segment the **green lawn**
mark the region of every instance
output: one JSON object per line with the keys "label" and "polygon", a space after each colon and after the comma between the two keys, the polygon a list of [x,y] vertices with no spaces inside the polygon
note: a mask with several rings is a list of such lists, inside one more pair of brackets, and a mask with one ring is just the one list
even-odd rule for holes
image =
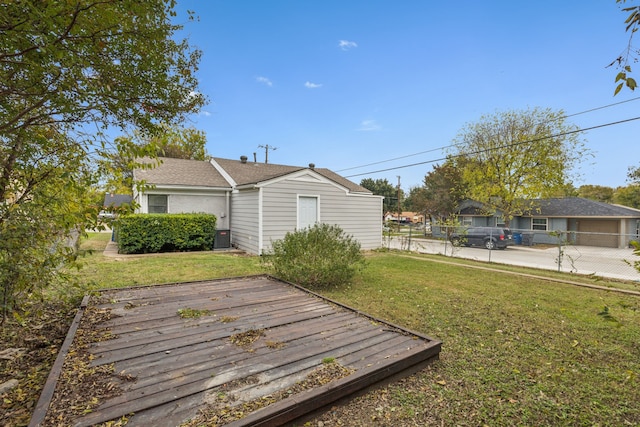
{"label": "green lawn", "polygon": [[390,386],[382,412],[377,419],[390,419],[405,425],[441,424],[446,425],[640,425],[640,297],[578,287],[508,274],[484,271],[467,266],[455,266],[429,261],[430,257],[408,258],[392,253],[380,253],[369,257],[369,267],[355,283],[343,289],[326,291],[325,295],[378,317],[437,338],[443,341],[441,360],[410,382]]}
{"label": "green lawn", "polygon": [[[411,426],[428,424],[477,426],[548,425],[640,425],[640,297],[580,287],[517,275],[474,268],[487,265],[466,261],[458,266],[440,262],[441,258],[428,256],[408,257],[396,252],[374,252],[367,255],[368,267],[348,286],[320,291],[326,296],[385,320],[436,338],[443,342],[440,360],[414,376],[359,397],[346,406],[332,409],[309,424],[315,426],[320,419],[328,426],[348,419],[347,425]],[[87,289],[185,281],[262,273],[259,258],[219,253],[162,254],[139,257],[108,258],[97,252],[83,259],[84,267],[76,274]],[[109,239],[98,241],[102,236],[92,235],[82,246],[100,251]],[[555,273],[555,277],[577,280],[583,279]],[[361,421],[347,415],[359,412]],[[623,284],[627,288],[637,288],[636,284]]]}
{"label": "green lawn", "polygon": [[111,237],[105,239],[105,233],[91,233],[88,240],[81,242],[81,249],[89,249],[93,252],[80,258],[81,269],[77,272],[86,290],[153,284],[195,281],[216,278],[240,276],[254,274],[259,274],[263,272],[259,258],[234,253],[214,252],[192,252],[153,254],[140,256],[136,255],[122,255],[115,258],[105,256],[101,253]]}

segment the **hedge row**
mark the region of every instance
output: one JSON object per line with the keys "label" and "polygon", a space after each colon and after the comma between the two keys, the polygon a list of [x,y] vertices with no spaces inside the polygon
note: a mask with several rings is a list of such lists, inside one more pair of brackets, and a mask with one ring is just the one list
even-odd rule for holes
{"label": "hedge row", "polygon": [[216,227],[216,216],[209,214],[136,214],[126,216],[117,220],[117,239],[120,253],[131,254],[183,251],[213,250]]}

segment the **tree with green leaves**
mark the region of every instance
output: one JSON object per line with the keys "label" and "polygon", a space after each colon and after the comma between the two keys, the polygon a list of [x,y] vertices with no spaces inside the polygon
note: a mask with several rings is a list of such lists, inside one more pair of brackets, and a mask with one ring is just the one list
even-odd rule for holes
{"label": "tree with green leaves", "polygon": [[117,137],[111,150],[104,153],[103,159],[99,162],[104,174],[107,178],[105,187],[107,191],[120,194],[130,194],[134,184],[132,171],[140,166],[137,156],[141,150],[147,152],[153,157],[164,157],[207,161],[210,157],[206,149],[206,133],[191,127],[183,127],[164,123],[159,125],[158,129],[152,134],[135,131],[131,135]]}
{"label": "tree with green leaves", "polygon": [[636,167],[632,166],[628,168],[627,177],[628,181],[629,181],[636,184],[640,184],[640,166]]}
{"label": "tree with green leaves", "polygon": [[637,209],[640,209],[640,184],[631,184],[626,186],[615,189],[613,196],[613,203]]}
{"label": "tree with green leaves", "polygon": [[205,161],[210,157],[206,150],[206,146],[207,140],[204,132],[193,127],[183,127],[173,126],[163,123],[160,127],[160,131],[153,134],[145,134],[137,132],[132,139],[138,140],[141,145],[148,145],[155,148],[155,154],[159,157],[165,157],[183,159],[198,160]]}
{"label": "tree with green leaves", "polygon": [[613,201],[614,195],[614,189],[610,187],[598,185],[583,185],[578,188],[578,196],[584,198],[601,202],[610,203]]}
{"label": "tree with green leaves", "polygon": [[409,193],[404,200],[403,207],[404,210],[409,211],[425,214],[426,195],[424,187],[420,186],[414,186],[409,189]]}
{"label": "tree with green leaves", "polygon": [[450,157],[446,162],[441,165],[434,165],[432,170],[424,177],[425,203],[425,209],[429,216],[436,220],[446,221],[454,216],[460,203],[467,198],[468,191],[467,186],[463,180],[462,172]]}
{"label": "tree with green leaves", "polygon": [[[25,0],[3,3],[0,18],[0,243],[0,288],[3,313],[15,307],[22,297],[35,294],[58,276],[62,264],[72,258],[68,245],[62,244],[73,232],[95,226],[98,208],[88,202],[89,187],[97,182],[94,165],[100,155],[112,150],[105,131],[112,129],[139,129],[150,134],[157,132],[158,123],[176,123],[198,110],[206,100],[198,94],[195,74],[201,53],[175,35],[183,27],[175,24],[175,0],[106,0],[98,2],[86,0],[48,1]],[[152,154],[143,148],[125,144],[121,149],[130,151],[131,157]]]}
{"label": "tree with green leaves", "polygon": [[628,169],[627,178],[630,184],[626,186],[616,188],[614,192],[613,199],[614,203],[638,209],[640,209],[640,167],[629,167]]}
{"label": "tree with green leaves", "polygon": [[571,179],[571,174],[575,172],[574,168],[583,157],[591,154],[580,139],[577,127],[566,122],[563,111],[536,108],[520,111],[507,111],[481,117],[477,122],[468,124],[464,127],[455,141],[451,154],[468,188],[468,197],[484,204],[491,212],[501,211],[507,224],[513,216],[522,214],[524,210],[532,208],[528,201],[538,198],[544,198],[563,190]]}
{"label": "tree with green leaves", "polygon": [[404,198],[404,193],[402,189],[398,190],[398,188],[393,186],[387,179],[378,179],[366,178],[360,181],[361,186],[369,190],[376,195],[384,196],[383,207],[384,212],[398,212],[398,195],[400,195],[400,201],[401,205]]}
{"label": "tree with green leaves", "polygon": [[[619,71],[615,78],[616,86],[614,95],[618,94],[624,86],[633,91],[637,86],[637,81],[628,75],[632,73],[632,68],[630,64],[637,62],[640,56],[640,49],[633,46],[633,37],[640,27],[640,6],[630,6],[628,7],[622,7],[622,11],[626,13],[628,18],[623,22],[627,25],[625,29],[629,34],[629,38],[627,46],[623,51],[609,66],[616,66]],[[627,0],[616,0],[616,3],[623,5],[626,4]]]}

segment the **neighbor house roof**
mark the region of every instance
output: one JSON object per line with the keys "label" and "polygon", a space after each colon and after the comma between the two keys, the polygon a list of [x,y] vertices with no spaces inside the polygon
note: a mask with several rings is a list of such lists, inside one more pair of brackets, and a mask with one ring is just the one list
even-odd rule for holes
{"label": "neighbor house roof", "polygon": [[119,207],[124,204],[130,204],[133,199],[131,195],[122,194],[118,194],[106,193],[103,205],[105,207]]}
{"label": "neighbor house roof", "polygon": [[488,216],[487,211],[483,204],[479,202],[472,200],[466,200],[461,202],[458,208],[458,215],[471,215]]}
{"label": "neighbor house roof", "polygon": [[[160,165],[150,169],[137,169],[133,172],[135,181],[144,181],[149,184],[160,185],[174,185],[230,188],[230,184],[213,166],[209,161],[189,160],[185,159],[165,158],[159,158]],[[154,161],[150,159],[144,159],[140,162],[147,163],[153,163]]]}
{"label": "neighbor house roof", "polygon": [[[295,172],[308,169],[304,167],[273,164],[218,158],[212,158],[235,182],[238,186],[252,184],[256,184],[286,175]],[[317,168],[309,166],[309,168],[326,178],[346,188],[351,192],[367,194],[373,194],[369,190],[349,180],[326,168]]]}
{"label": "neighbor house roof", "polygon": [[569,197],[567,198],[555,198],[534,200],[534,211],[527,216],[567,217],[615,217],[620,218],[624,217],[635,218],[640,218],[640,210],[628,207],[617,205],[576,197]]}
{"label": "neighbor house roof", "polygon": [[[529,211],[519,216],[528,217],[551,217],[574,218],[640,218],[640,210],[628,207],[606,203],[578,197],[538,199],[531,200]],[[487,210],[482,203],[468,199],[460,204],[458,214],[463,215],[490,216]]]}

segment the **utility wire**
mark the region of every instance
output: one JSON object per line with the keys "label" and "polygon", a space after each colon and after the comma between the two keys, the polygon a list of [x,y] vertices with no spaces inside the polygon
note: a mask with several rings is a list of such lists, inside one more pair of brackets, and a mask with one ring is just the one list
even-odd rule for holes
{"label": "utility wire", "polygon": [[[462,154],[452,155],[449,157],[454,158],[478,154],[499,149],[515,147],[516,146],[525,144],[538,142],[547,139],[561,137],[577,133],[590,131],[596,129],[629,122],[639,120],[640,116],[632,118],[618,121],[570,131],[545,137],[538,138],[504,145]],[[345,178],[349,178],[395,170],[421,165],[447,160],[447,157],[409,164],[385,169],[384,169],[351,175],[346,175]]]}
{"label": "utility wire", "polygon": [[[455,146],[455,144],[451,144],[428,150],[393,158],[357,166],[336,170],[336,172],[342,172],[357,169],[403,159],[436,151],[440,151],[447,148]],[[579,112],[559,117],[555,119],[540,123],[538,125],[550,122],[551,121],[559,120],[584,114],[619,105],[640,99],[640,96],[631,99],[593,108]],[[355,177],[360,175],[351,175]],[[429,161],[425,163],[431,162]]]}

